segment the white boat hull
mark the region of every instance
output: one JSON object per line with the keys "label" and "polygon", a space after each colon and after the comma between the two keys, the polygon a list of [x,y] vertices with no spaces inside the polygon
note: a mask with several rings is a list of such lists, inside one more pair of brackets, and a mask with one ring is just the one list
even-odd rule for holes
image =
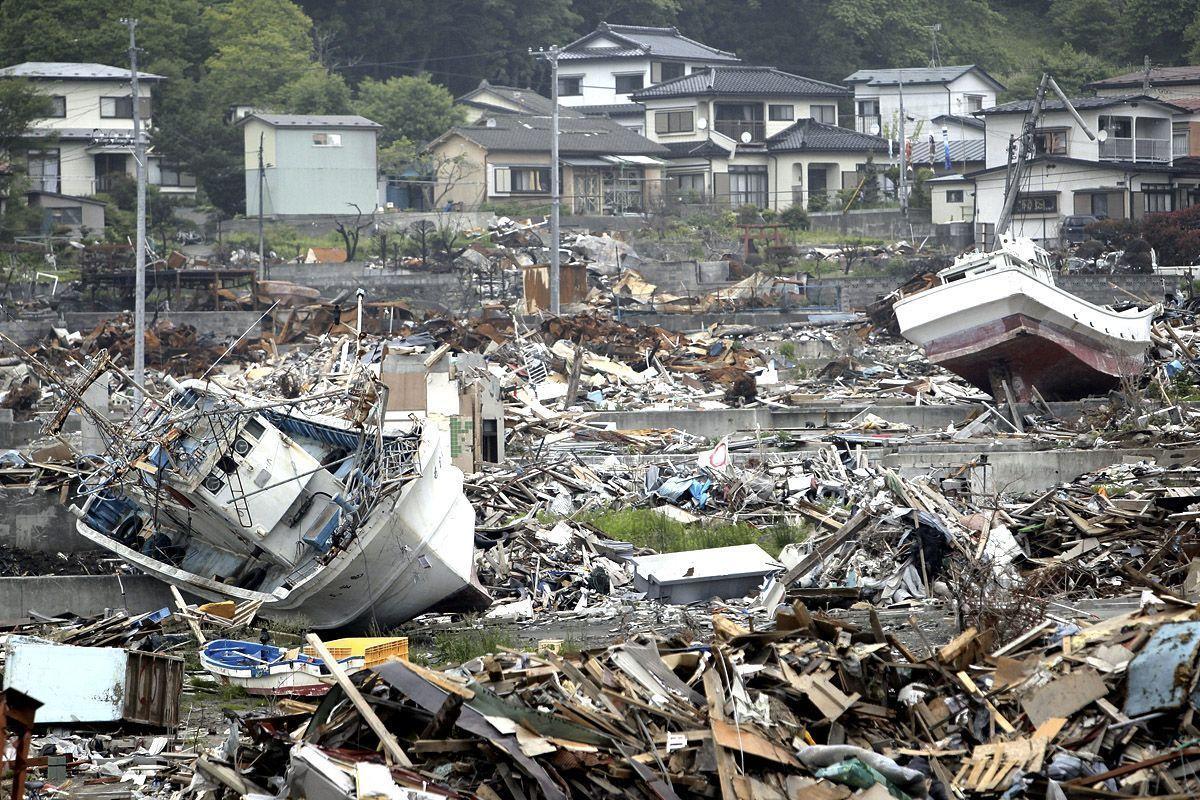
{"label": "white boat hull", "polygon": [[1156,308],[1120,312],[1091,304],[1019,267],[1008,267],[973,275],[905,297],[895,303],[894,310],[903,337],[923,347],[929,358],[986,391],[994,391],[996,376],[1004,377],[1021,399],[1028,399],[1034,387],[1047,399],[1074,399],[1114,387],[1122,378],[1140,375],[1150,340],[1150,327]]}
{"label": "white boat hull", "polygon": [[421,451],[425,455],[419,475],[376,509],[354,541],[292,587],[268,593],[232,586],[189,572],[125,546],[79,519],[77,529],[84,537],[109,550],[140,569],[205,600],[263,601],[262,613],[276,618],[293,617],[302,624],[317,629],[389,627],[458,598],[486,606],[488,597],[474,579],[474,511],[462,490],[463,472],[449,464],[445,448],[439,440]]}

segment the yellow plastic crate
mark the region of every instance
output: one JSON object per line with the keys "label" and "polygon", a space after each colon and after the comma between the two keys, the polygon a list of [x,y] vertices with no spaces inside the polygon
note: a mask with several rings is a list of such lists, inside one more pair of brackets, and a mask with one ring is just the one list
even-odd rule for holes
{"label": "yellow plastic crate", "polygon": [[[325,643],[332,655],[339,660],[351,657],[360,657],[364,659],[364,667],[368,668],[394,657],[408,661],[409,646],[407,637],[353,637],[334,640]],[[317,655],[311,647],[305,647],[304,652],[309,655]]]}

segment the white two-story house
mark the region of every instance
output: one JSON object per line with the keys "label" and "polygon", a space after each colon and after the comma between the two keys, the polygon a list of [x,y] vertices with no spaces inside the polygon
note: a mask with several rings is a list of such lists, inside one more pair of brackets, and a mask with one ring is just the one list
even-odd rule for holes
{"label": "white two-story house", "polygon": [[[1048,98],[1034,138],[1035,151],[1030,157],[1027,174],[1018,190],[1012,226],[1013,233],[1056,245],[1063,216],[1088,215],[1117,219],[1138,219],[1148,213],[1177,209],[1197,203],[1200,174],[1194,166],[1176,164],[1172,149],[1173,121],[1187,109],[1153,97],[1135,94],[1074,98],[1071,102],[1096,138],[1090,139],[1060,101]],[[1020,135],[1032,102],[1018,101],[985,109],[977,114],[985,120],[985,168],[966,175],[975,187],[975,222],[984,226],[994,225],[1003,207],[1010,141]],[[988,238],[986,226],[976,237]]]}
{"label": "white two-story house", "polygon": [[559,57],[558,92],[561,105],[576,108],[585,114],[603,114],[626,126],[643,133],[643,109],[630,99],[633,94],[645,88],[686,75],[709,66],[738,63],[739,59],[734,53],[723,51],[685,37],[675,27],[654,27],[610,24],[602,22],[597,29],[563,47]]}
{"label": "white two-story house", "polygon": [[[34,121],[28,136],[30,143],[24,154],[27,173],[33,191],[84,198],[110,190],[115,175],[134,177],[135,173],[132,132],[133,102],[129,70],[100,64],[64,62],[26,62],[0,69],[0,78],[24,79],[50,98],[51,115]],[[196,183],[194,178],[160,158],[151,148],[148,157],[148,182],[166,193],[194,195]],[[153,129],[152,87],[164,77],[149,73],[139,73],[139,114],[150,135]]]}
{"label": "white two-story house", "polygon": [[[951,117],[964,117],[995,105],[997,93],[1004,90],[1004,86],[975,64],[955,66],[859,70],[847,77],[844,82],[853,87],[855,102],[855,130],[899,139],[900,103],[902,93],[906,119],[906,138],[919,139],[939,130],[943,126],[934,120],[945,115]],[[952,136],[959,131],[951,127]],[[971,138],[965,130],[963,138]]]}
{"label": "white two-story house", "polygon": [[840,189],[856,186],[865,163],[872,158],[882,169],[888,150],[886,139],[838,127],[838,101],[851,95],[847,88],[767,67],[736,65],[708,67],[636,92],[631,97],[645,107],[645,136],[669,149],[665,191],[681,198],[709,198],[734,207],[748,205],[779,210],[796,203],[819,208]]}

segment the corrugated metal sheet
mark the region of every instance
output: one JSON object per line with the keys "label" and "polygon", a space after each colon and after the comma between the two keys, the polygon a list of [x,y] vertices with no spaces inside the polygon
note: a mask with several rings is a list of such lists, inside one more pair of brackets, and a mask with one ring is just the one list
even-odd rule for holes
{"label": "corrugated metal sheet", "polygon": [[[1163,624],[1157,629],[1146,644],[1128,666],[1127,695],[1124,710],[1126,715],[1133,717],[1165,709],[1181,707],[1187,700],[1194,681],[1197,659],[1200,654],[1200,621]],[[1197,702],[1197,691],[1192,691],[1192,703]]]}

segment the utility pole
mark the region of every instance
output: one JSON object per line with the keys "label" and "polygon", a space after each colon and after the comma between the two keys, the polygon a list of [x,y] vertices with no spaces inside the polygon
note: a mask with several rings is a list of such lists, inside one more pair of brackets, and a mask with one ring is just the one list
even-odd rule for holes
{"label": "utility pole", "polygon": [[137,190],[136,197],[135,312],[134,385],[134,396],[135,406],[141,403],[143,399],[140,387],[145,386],[145,298],[146,290],[145,267],[146,233],[146,152],[141,128],[140,101],[138,67],[138,51],[136,43],[136,27],[139,21],[131,17],[122,20],[129,30],[129,50],[132,97],[132,121]]}
{"label": "utility pole", "polygon": [[900,205],[903,217],[908,218],[907,172],[907,154],[905,126],[907,121],[904,106],[903,81],[902,69],[898,74],[899,102],[899,175],[898,189]]}
{"label": "utility pole", "polygon": [[264,155],[264,148],[265,132],[260,132],[260,141],[258,151],[258,213],[257,217],[258,229],[258,251],[260,262],[260,276],[264,281],[270,277],[265,260],[264,221],[264,212],[263,208],[265,176]]}
{"label": "utility pole", "polygon": [[558,62],[561,51],[557,45],[537,52],[537,56],[549,62],[551,66],[551,149],[550,160],[551,196],[551,212],[550,229],[551,237],[549,286],[551,313],[555,315],[560,314],[560,227],[561,193],[559,169],[559,136],[560,130],[558,92]]}
{"label": "utility pole", "polygon": [[[1043,74],[1035,95],[1029,116],[1027,118],[1021,135],[1018,139],[1014,165],[1010,171],[1012,178],[1007,183],[1005,201],[995,226],[994,235],[997,241],[1001,235],[1007,232],[1026,169],[1026,161],[1035,131],[1040,122],[1046,92],[1050,82],[1049,74]],[[1065,105],[1070,111],[1075,112],[1068,100]]]}

